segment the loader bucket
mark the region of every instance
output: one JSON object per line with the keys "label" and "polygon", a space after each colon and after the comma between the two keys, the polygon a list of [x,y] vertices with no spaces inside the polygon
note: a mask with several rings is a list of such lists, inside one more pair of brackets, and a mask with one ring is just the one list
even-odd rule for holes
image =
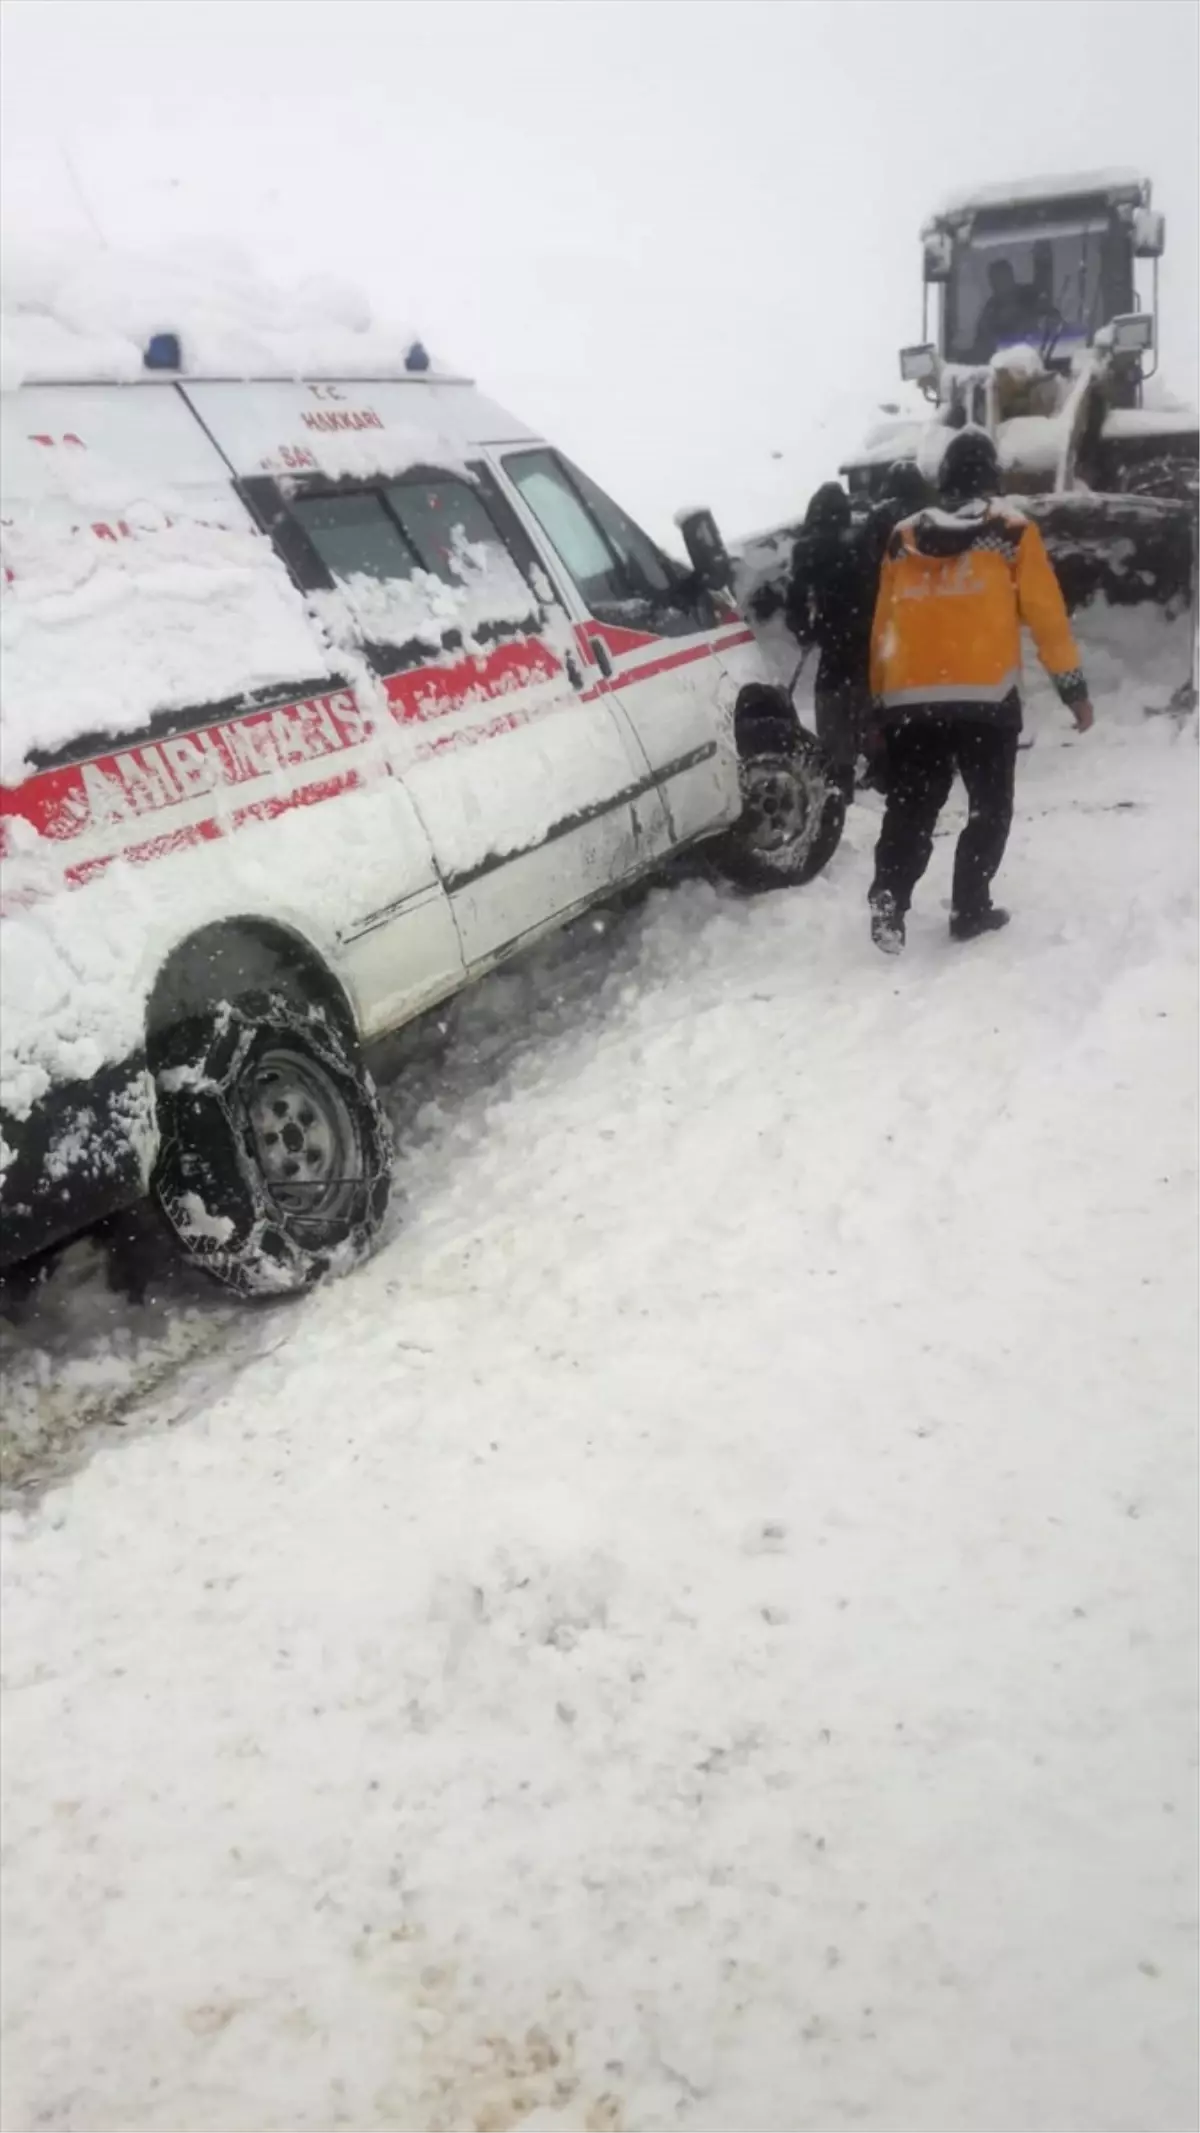
{"label": "loader bucket", "polygon": [[1116,493],[1077,491],[1065,494],[1035,495],[1013,499],[1040,527],[1070,610],[1101,596],[1117,607],[1150,601],[1175,614],[1190,605],[1195,597],[1196,547],[1196,505],[1192,501]]}
{"label": "loader bucket", "polygon": [[[1197,591],[1197,522],[1195,500],[1079,490],[1019,499],[1022,509],[1039,524],[1070,610],[1077,611],[1097,603],[1092,618],[1081,612],[1076,623],[1086,666],[1103,646],[1137,673],[1149,656],[1154,696],[1142,708],[1183,718],[1195,710]],[[1135,605],[1149,621],[1155,648],[1132,614]],[[1120,612],[1128,616],[1127,624],[1116,621]]]}

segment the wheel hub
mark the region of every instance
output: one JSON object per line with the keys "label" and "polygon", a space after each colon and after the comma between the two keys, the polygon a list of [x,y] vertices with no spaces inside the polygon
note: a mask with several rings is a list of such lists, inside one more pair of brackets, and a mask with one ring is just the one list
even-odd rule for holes
{"label": "wheel hub", "polygon": [[792,845],[804,836],[809,822],[808,795],[803,781],[789,765],[763,765],[752,767],[745,789],[745,823],[748,842],[760,851],[777,851]]}
{"label": "wheel hub", "polygon": [[253,1156],[272,1199],[282,1211],[325,1212],[352,1180],[357,1150],[351,1115],[335,1081],[313,1059],[283,1050],[270,1050],[255,1062],[243,1087],[243,1103]]}

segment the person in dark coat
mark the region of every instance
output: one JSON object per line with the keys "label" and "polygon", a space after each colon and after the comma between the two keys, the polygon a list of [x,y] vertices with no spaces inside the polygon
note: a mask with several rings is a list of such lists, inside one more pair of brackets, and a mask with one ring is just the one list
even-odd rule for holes
{"label": "person in dark coat", "polygon": [[1000,257],[988,267],[990,291],[977,320],[972,359],[976,364],[986,364],[999,348],[1039,339],[1039,292],[1034,283],[1018,283],[1011,261]]}
{"label": "person in dark coat", "polygon": [[795,549],[785,608],[787,624],[802,647],[816,646],[819,656],[814,695],[817,735],[834,766],[837,780],[847,800],[853,797],[856,758],[866,744],[871,708],[869,681],[870,630],[875,601],[878,565],[863,534],[852,526],[849,497],[837,482],[822,485],[811,499]]}
{"label": "person in dark coat", "polygon": [[[864,532],[872,579],[872,610],[888,545],[898,525],[919,512],[934,500],[930,486],[912,459],[893,462],[885,475],[879,500],[872,510]],[[863,743],[867,766],[863,781],[866,787],[879,793],[887,793],[887,752],[884,733],[877,719],[873,698],[866,714]]]}
{"label": "person in dark coat", "polygon": [[881,567],[888,543],[897,525],[907,518],[915,515],[934,500],[930,487],[912,459],[894,462],[885,477],[879,501],[871,515],[870,525],[875,554],[876,574]]}

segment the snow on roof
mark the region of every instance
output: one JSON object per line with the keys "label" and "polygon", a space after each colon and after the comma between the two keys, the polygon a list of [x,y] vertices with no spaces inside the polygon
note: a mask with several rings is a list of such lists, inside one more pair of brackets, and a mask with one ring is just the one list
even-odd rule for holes
{"label": "snow on roof", "polygon": [[1127,167],[1111,167],[1087,172],[1051,175],[981,186],[951,194],[940,203],[931,219],[936,222],[944,218],[979,210],[1100,194],[1107,196],[1135,194],[1140,200],[1149,196],[1149,181],[1137,170]]}
{"label": "snow on roof", "polygon": [[[144,351],[153,334],[174,334],[180,341],[182,375],[210,377],[304,379],[404,376],[407,355],[419,338],[414,328],[376,320],[364,295],[333,277],[311,276],[288,286],[265,277],[237,250],[220,244],[196,245],[168,254],[123,253],[78,243],[32,246],[6,234],[0,258],[0,386],[9,391],[29,382],[123,382],[145,376]],[[449,375],[442,366],[431,363],[428,375]]]}

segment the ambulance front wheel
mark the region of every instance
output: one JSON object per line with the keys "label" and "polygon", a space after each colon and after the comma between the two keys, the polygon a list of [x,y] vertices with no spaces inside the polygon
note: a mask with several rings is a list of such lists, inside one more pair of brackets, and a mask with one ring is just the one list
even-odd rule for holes
{"label": "ambulance front wheel", "polygon": [[736,825],[721,839],[716,852],[717,862],[727,877],[748,889],[761,890],[801,886],[815,878],[830,861],[842,837],[847,802],[836,771],[819,744],[803,731],[789,747],[752,754],[738,763],[744,809]]}

